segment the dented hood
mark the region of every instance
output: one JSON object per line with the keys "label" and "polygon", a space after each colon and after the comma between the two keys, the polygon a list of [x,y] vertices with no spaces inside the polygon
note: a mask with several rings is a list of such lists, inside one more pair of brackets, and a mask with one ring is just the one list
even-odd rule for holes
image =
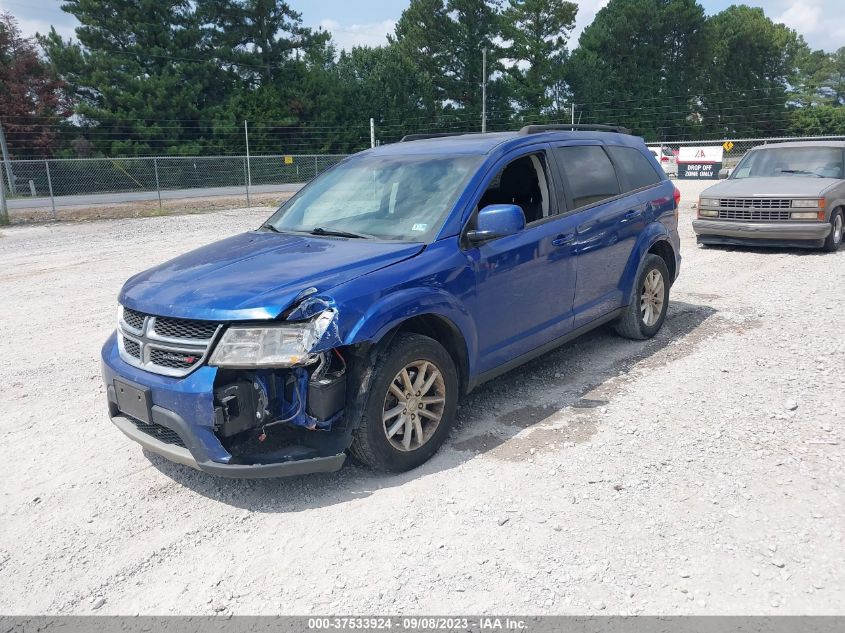
{"label": "dented hood", "polygon": [[333,287],[418,254],[423,248],[423,244],[411,243],[381,242],[363,239],[340,239],[260,232],[252,232],[235,236],[197,249],[137,275],[128,280],[120,292],[119,301],[127,307],[152,314],[192,319],[221,320],[273,319],[291,305],[304,289],[315,287],[320,294]]}

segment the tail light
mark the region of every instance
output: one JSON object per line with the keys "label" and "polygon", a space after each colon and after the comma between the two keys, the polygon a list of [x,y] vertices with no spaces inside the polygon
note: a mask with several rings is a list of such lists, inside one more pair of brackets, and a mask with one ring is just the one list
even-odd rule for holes
{"label": "tail light", "polygon": [[674,187],[674,198],[676,209],[679,205],[681,200],[681,194],[680,190],[676,187]]}
{"label": "tail light", "polygon": [[670,159],[668,157],[664,156],[661,157],[661,162],[669,162]]}

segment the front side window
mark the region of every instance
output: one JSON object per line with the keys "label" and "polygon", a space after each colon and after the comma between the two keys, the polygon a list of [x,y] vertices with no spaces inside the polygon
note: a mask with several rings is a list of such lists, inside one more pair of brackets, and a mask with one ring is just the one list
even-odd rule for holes
{"label": "front side window", "polygon": [[350,159],[322,175],[281,207],[266,223],[279,232],[320,233],[340,232],[362,237],[413,242],[429,241],[436,235],[469,179],[483,158],[476,156],[362,156]]}
{"label": "front side window", "polygon": [[838,147],[804,147],[770,148],[750,151],[735,169],[731,177],[737,179],[756,177],[809,177],[842,179],[845,174],[843,168],[843,150]]}
{"label": "front side window", "polygon": [[603,148],[599,146],[568,146],[554,149],[556,161],[566,177],[573,200],[573,207],[577,208],[593,204],[620,194],[619,183],[612,163]]}
{"label": "front side window", "polygon": [[530,224],[549,216],[551,207],[545,155],[540,152],[519,158],[506,165],[491,181],[479,202],[478,209],[493,204],[514,204],[521,207],[525,216],[526,224]]}
{"label": "front side window", "polygon": [[611,146],[607,150],[613,158],[620,173],[621,178],[626,185],[626,189],[630,191],[650,186],[659,183],[661,179],[650,161],[638,150],[629,147]]}

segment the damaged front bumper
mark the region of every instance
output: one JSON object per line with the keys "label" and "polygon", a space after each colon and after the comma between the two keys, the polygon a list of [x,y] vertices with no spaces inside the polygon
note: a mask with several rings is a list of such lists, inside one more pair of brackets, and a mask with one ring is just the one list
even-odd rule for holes
{"label": "damaged front bumper", "polygon": [[277,477],[336,471],[342,467],[352,434],[344,421],[345,377],[318,367],[312,370],[304,368],[241,370],[202,366],[183,378],[155,374],[130,365],[121,358],[115,334],[102,347],[102,364],[110,417],[122,432],[145,448],[171,461],[224,477],[243,478]]}

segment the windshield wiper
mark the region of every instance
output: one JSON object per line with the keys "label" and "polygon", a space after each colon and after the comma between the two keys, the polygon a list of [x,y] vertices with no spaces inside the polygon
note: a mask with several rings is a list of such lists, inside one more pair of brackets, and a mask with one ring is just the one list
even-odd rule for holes
{"label": "windshield wiper", "polygon": [[265,223],[267,224],[263,224],[260,228],[262,229],[266,229],[276,233],[283,233],[283,232],[273,225],[269,223]]}
{"label": "windshield wiper", "polygon": [[309,234],[319,236],[327,236],[342,237],[360,239],[367,239],[372,236],[340,230],[329,229],[321,227],[316,227],[309,232]]}
{"label": "windshield wiper", "polygon": [[790,174],[803,174],[812,175],[816,177],[823,178],[823,176],[817,173],[812,171],[793,169],[781,169],[780,172]]}

